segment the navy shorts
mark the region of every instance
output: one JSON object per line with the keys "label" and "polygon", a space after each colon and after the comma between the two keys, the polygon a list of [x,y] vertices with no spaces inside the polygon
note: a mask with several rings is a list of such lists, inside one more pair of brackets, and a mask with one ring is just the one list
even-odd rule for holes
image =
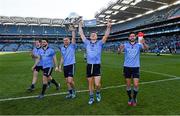
{"label": "navy shorts", "polygon": [[36,66],[34,69],[34,71],[40,72],[38,71],[42,70],[43,72],[43,67],[41,66]]}
{"label": "navy shorts", "polygon": [[87,64],[87,78],[97,76],[101,76],[101,65],[99,64]]}
{"label": "navy shorts", "polygon": [[140,68],[138,67],[124,67],[123,72],[125,78],[140,78],[140,70],[139,72]]}
{"label": "navy shorts", "polygon": [[51,76],[53,69],[53,67],[47,67],[49,68],[44,68],[43,71],[43,75],[47,77]]}
{"label": "navy shorts", "polygon": [[70,65],[64,66],[64,76],[65,78],[70,77],[74,77],[75,68],[75,64]]}

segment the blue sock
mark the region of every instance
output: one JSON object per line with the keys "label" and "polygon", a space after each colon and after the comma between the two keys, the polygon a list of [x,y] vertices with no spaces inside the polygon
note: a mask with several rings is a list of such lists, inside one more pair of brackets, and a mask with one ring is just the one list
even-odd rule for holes
{"label": "blue sock", "polygon": [[92,92],[89,93],[90,97],[90,98],[94,98],[94,93]]}
{"label": "blue sock", "polygon": [[73,92],[73,90],[71,88],[69,91],[69,94],[72,94]]}
{"label": "blue sock", "polygon": [[72,89],[73,94],[75,94],[76,90],[75,92],[75,89]]}
{"label": "blue sock", "polygon": [[96,94],[100,94],[100,90],[96,90]]}
{"label": "blue sock", "polygon": [[138,88],[134,88],[133,93],[133,99],[136,99],[138,92]]}
{"label": "blue sock", "polygon": [[131,94],[131,89],[132,88],[128,87],[126,89],[128,97],[130,98],[128,99],[132,99]]}
{"label": "blue sock", "polygon": [[31,88],[35,88],[35,85],[33,84],[32,83]]}

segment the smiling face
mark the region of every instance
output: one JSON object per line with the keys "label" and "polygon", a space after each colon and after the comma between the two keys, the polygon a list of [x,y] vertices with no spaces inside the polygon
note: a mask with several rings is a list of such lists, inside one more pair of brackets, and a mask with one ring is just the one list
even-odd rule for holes
{"label": "smiling face", "polygon": [[63,42],[65,46],[68,46],[70,43],[70,39],[66,37],[66,38],[63,39]]}
{"label": "smiling face", "polygon": [[128,38],[130,42],[135,42],[136,38],[136,35],[133,33],[132,32],[129,36],[129,38]]}
{"label": "smiling face", "polygon": [[92,41],[96,41],[97,39],[97,35],[94,31],[94,33],[91,33],[90,38]]}
{"label": "smiling face", "polygon": [[48,42],[46,40],[42,40],[42,47],[44,47],[48,46]]}

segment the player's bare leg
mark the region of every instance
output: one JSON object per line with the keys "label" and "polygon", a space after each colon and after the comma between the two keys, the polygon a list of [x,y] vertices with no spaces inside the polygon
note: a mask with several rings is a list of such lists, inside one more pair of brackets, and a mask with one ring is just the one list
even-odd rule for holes
{"label": "player's bare leg", "polygon": [[33,77],[31,86],[27,89],[27,90],[31,92],[32,91],[35,89],[35,85],[37,81],[38,77],[38,72],[34,70],[33,73]]}
{"label": "player's bare leg", "polygon": [[131,87],[131,78],[126,78],[126,88],[127,94],[129,98],[128,101],[128,105],[132,105],[132,94],[131,90],[132,92]]}
{"label": "player's bare leg", "polygon": [[139,78],[135,78],[133,79],[134,83],[133,96],[133,106],[136,106],[137,104],[137,97],[139,85]]}
{"label": "player's bare leg", "polygon": [[43,98],[47,87],[48,81],[48,77],[44,76],[43,77],[43,85],[41,93],[38,97],[38,99],[42,99]]}
{"label": "player's bare leg", "polygon": [[88,103],[90,104],[90,105],[94,103],[94,92],[93,94],[94,90],[94,78],[92,77],[90,77],[87,79],[88,81],[89,92],[90,98]]}
{"label": "player's bare leg", "polygon": [[66,96],[66,98],[75,98],[76,97],[75,92],[75,86],[74,82],[73,77],[68,77],[67,79],[66,77],[66,82],[68,87],[69,95]]}
{"label": "player's bare leg", "polygon": [[101,76],[95,76],[94,79],[96,91],[96,99],[99,103],[101,100],[100,90],[101,88]]}

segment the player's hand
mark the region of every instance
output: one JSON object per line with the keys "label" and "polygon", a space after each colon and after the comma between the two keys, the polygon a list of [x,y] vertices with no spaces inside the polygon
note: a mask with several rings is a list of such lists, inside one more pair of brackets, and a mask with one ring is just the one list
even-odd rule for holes
{"label": "player's hand", "polygon": [[120,53],[124,51],[124,45],[122,43],[119,47],[119,51],[118,49],[119,53]]}
{"label": "player's hand", "polygon": [[33,72],[35,68],[35,67],[34,65],[31,69]]}
{"label": "player's hand", "polygon": [[140,41],[141,44],[144,44],[145,43],[145,39],[143,37]]}
{"label": "player's hand", "polygon": [[30,56],[33,58],[35,58],[34,54],[31,53]]}
{"label": "player's hand", "polygon": [[75,31],[76,30],[74,26],[75,25],[70,25],[69,30],[71,31]]}
{"label": "player's hand", "polygon": [[61,66],[60,66],[58,71],[61,72],[62,72],[62,70]]}
{"label": "player's hand", "polygon": [[55,67],[55,71],[58,71],[60,69],[57,67]]}
{"label": "player's hand", "polygon": [[124,45],[120,45],[119,48],[120,50],[124,49]]}
{"label": "player's hand", "polygon": [[62,69],[59,69],[59,72],[62,72]]}

